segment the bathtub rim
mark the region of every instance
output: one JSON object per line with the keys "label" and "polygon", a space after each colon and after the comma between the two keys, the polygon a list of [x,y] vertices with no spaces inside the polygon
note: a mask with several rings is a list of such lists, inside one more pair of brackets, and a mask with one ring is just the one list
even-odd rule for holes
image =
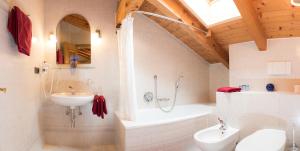
{"label": "bathtub rim", "polygon": [[[118,112],[117,111],[114,113],[118,119],[121,123],[123,127],[127,130],[129,129],[142,128],[154,126],[168,124],[177,122],[182,121],[188,120],[199,117],[208,115],[214,113],[216,108],[215,104],[210,104],[198,103],[194,103],[196,104],[192,104],[176,105],[181,107],[186,106],[192,106],[194,105],[207,107],[208,109],[208,111],[206,111],[196,114],[180,117],[164,120],[160,120],[153,122],[140,122],[124,120],[121,120]],[[159,109],[157,108],[148,108],[144,109],[138,109],[141,110],[146,110]],[[166,114],[168,114],[167,112]]]}

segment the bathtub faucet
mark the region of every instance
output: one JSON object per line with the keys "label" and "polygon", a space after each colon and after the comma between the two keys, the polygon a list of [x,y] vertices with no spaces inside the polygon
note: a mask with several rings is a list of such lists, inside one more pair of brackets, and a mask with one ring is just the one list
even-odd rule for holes
{"label": "bathtub faucet", "polygon": [[157,98],[158,101],[170,101],[170,98]]}
{"label": "bathtub faucet", "polygon": [[218,120],[220,124],[220,126],[219,131],[220,129],[222,136],[224,134],[227,128],[226,129],[226,125],[224,121],[219,117],[218,116]]}
{"label": "bathtub faucet", "polygon": [[68,87],[70,90],[72,95],[76,94],[75,93],[75,92],[74,88],[70,85]]}

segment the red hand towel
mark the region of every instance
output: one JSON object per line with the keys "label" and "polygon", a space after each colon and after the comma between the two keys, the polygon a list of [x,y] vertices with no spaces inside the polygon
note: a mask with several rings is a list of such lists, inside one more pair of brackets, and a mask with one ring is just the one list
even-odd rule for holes
{"label": "red hand towel", "polygon": [[100,96],[101,99],[103,103],[103,107],[102,105],[103,109],[103,113],[106,114],[107,114],[106,100],[105,100],[104,96]]}
{"label": "red hand towel", "polygon": [[12,10],[9,15],[7,27],[9,31],[12,35],[18,47],[19,52],[20,52],[29,56],[30,56],[31,43],[32,35],[32,25],[30,20],[27,15],[22,12],[18,7],[14,6]]}
{"label": "red hand towel", "polygon": [[234,92],[240,92],[241,90],[241,88],[233,87],[221,87],[223,88],[218,88],[217,91],[220,92],[225,92],[229,93]]}
{"label": "red hand towel", "polygon": [[92,110],[93,114],[97,114],[98,112],[98,100],[99,96],[97,95],[95,95],[93,101],[93,105]]}
{"label": "red hand towel", "polygon": [[16,9],[12,9],[9,14],[8,18],[8,22],[7,26],[8,30],[12,35],[14,39],[16,44],[18,44],[18,40],[17,37],[18,39],[17,32],[18,32],[16,16]]}
{"label": "red hand towel", "polygon": [[101,97],[101,95],[98,99],[98,113],[97,114],[99,118],[100,116],[103,120],[104,117],[103,108],[103,101]]}
{"label": "red hand towel", "polygon": [[56,52],[57,60],[57,64],[63,64],[63,55],[61,50],[59,48]]}

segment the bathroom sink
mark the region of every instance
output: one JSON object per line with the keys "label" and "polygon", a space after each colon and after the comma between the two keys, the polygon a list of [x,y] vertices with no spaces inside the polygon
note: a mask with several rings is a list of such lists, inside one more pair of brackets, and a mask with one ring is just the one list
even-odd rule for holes
{"label": "bathroom sink", "polygon": [[94,96],[92,93],[80,92],[76,93],[55,93],[51,95],[51,100],[57,104],[59,105],[66,106],[70,107],[71,109],[76,107],[79,106],[85,105],[89,103],[93,100]]}

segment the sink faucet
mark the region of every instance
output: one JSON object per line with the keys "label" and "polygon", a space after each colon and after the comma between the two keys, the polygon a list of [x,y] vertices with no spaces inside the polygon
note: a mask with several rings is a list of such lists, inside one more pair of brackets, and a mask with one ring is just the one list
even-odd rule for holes
{"label": "sink faucet", "polygon": [[71,90],[71,94],[74,95],[75,93],[75,91],[71,85],[67,87]]}
{"label": "sink faucet", "polygon": [[220,129],[222,136],[224,134],[227,128],[226,129],[226,125],[224,121],[220,118],[218,118],[218,120],[220,124],[219,131]]}

